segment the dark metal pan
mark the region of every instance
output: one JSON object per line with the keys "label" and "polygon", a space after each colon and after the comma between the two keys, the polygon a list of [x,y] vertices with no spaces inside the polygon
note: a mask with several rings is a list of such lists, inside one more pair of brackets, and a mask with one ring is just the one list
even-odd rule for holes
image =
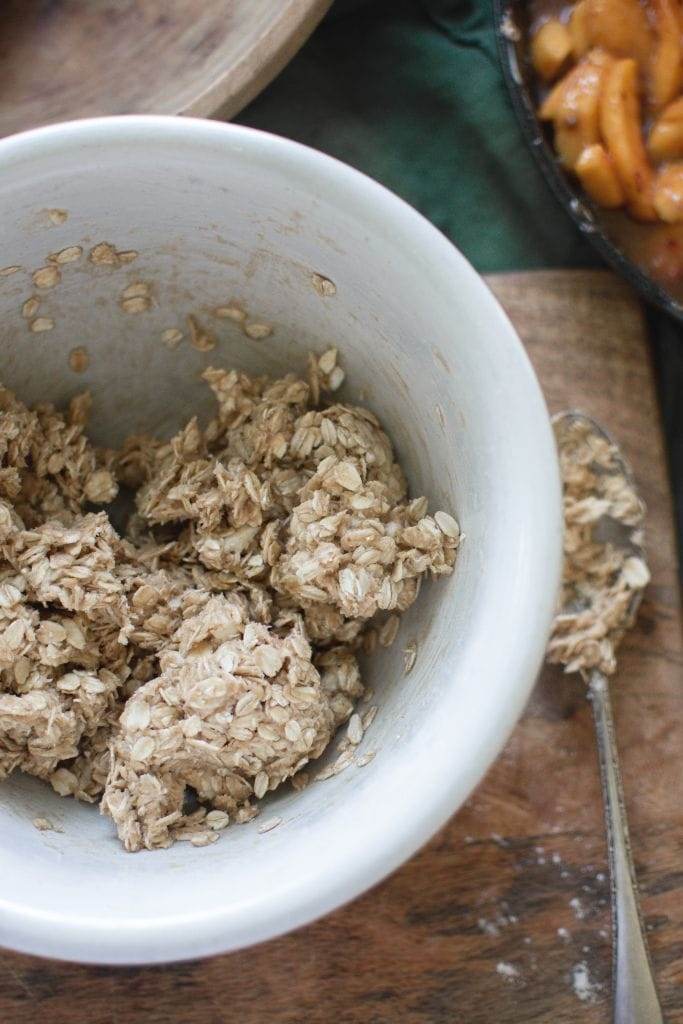
{"label": "dark metal pan", "polygon": [[551,143],[536,116],[535,82],[528,51],[528,8],[525,0],[493,0],[496,34],[504,75],[521,128],[546,179],[561,204],[580,230],[613,268],[633,285],[647,301],[664,310],[683,323],[683,304],[664,287],[622,252],[610,235],[603,212],[590,201],[578,184],[568,177],[557,161]]}

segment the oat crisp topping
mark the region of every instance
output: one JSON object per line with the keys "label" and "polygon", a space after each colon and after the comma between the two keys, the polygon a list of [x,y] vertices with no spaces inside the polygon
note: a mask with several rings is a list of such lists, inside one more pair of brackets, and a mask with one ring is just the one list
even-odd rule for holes
{"label": "oat crisp topping", "polygon": [[[216,399],[216,413],[205,428],[194,418],[170,441],[135,435],[117,451],[95,450],[84,433],[92,402],[87,394],[76,397],[65,414],[46,403],[30,410],[5,388],[0,389],[0,779],[17,769],[48,781],[59,794],[97,803],[112,820],[127,851],[165,847],[177,839],[205,847],[232,821],[245,822],[258,814],[258,801],[321,755],[342,723],[349,724],[331,775],[349,764],[372,718],[354,711],[364,692],[357,656],[370,633],[386,647],[397,635],[400,614],[417,598],[422,576],[451,574],[459,541],[458,523],[446,511],[430,516],[426,498],[409,499],[404,475],[377,418],[367,410],[326,400],[344,378],[334,349],[310,360],[307,381],[290,374],[279,380],[212,368],[203,374]],[[136,495],[124,537],[116,532],[105,509],[121,488]],[[90,255],[102,262],[114,257],[103,249]]]}
{"label": "oat crisp topping", "polygon": [[560,416],[554,420],[564,492],[564,567],[560,610],[555,618],[547,655],[549,662],[565,665],[566,672],[596,668],[610,675],[616,670],[616,648],[633,620],[635,597],[649,581],[649,570],[640,553],[645,508],[632,483],[624,474],[623,464],[617,448],[594,430],[585,418]]}

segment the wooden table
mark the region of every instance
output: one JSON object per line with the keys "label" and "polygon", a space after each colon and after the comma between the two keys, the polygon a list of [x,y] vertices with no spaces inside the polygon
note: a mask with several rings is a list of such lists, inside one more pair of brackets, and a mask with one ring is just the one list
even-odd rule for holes
{"label": "wooden table", "polygon": [[[610,931],[603,821],[591,716],[579,679],[545,670],[522,722],[483,784],[457,816],[420,854],[370,894],[307,929],[257,948],[204,962],[149,969],[92,968],[44,962],[8,953],[0,954],[0,1021],[7,1024],[33,1024],[38,1016],[51,1024],[425,1024],[607,1024],[610,1018]],[[683,649],[670,497],[641,310],[624,285],[604,271],[504,275],[490,282],[523,336],[553,411],[573,405],[595,415],[623,443],[649,506],[650,559],[654,576],[636,628],[623,645],[614,699],[633,843],[653,959],[669,1024],[683,1023],[683,802],[681,795],[683,752]]]}

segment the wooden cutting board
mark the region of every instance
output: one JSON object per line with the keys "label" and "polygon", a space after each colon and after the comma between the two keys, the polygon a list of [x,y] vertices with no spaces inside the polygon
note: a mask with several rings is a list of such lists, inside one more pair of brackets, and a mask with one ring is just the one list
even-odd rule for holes
{"label": "wooden cutting board", "polygon": [[329,8],[331,0],[103,0],[4,0],[0,4],[0,136],[54,122],[101,115],[138,113],[233,116],[262,90],[296,53]]}
{"label": "wooden cutting board", "polygon": [[[8,1024],[34,1024],[37,1015],[53,1024],[437,1024],[607,1024],[611,1020],[609,891],[599,781],[590,712],[579,679],[544,671],[525,715],[495,766],[464,808],[422,852],[370,894],[312,926],[257,948],[204,962],[149,969],[102,969],[45,962],[0,952],[0,1019]],[[488,280],[522,335],[553,411],[572,406],[594,414],[624,446],[649,507],[648,532],[653,578],[636,628],[623,645],[614,693],[617,729],[634,847],[654,963],[669,1024],[683,1023],[683,802],[681,794],[683,755],[683,648],[671,505],[642,310],[625,285],[606,271],[506,274]]]}

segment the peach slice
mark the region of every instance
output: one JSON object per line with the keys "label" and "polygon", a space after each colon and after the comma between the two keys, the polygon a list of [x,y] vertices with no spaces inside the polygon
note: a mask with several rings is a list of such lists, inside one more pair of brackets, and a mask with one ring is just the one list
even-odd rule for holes
{"label": "peach slice", "polygon": [[671,103],[662,111],[652,127],[648,138],[647,147],[652,159],[659,162],[683,157],[683,96]]}
{"label": "peach slice", "polygon": [[572,44],[568,28],[557,19],[550,19],[544,23],[534,35],[531,46],[531,56],[534,69],[541,78],[546,81],[551,81],[556,78],[572,51]]}
{"label": "peach slice", "polygon": [[667,223],[678,223],[683,222],[683,163],[672,163],[662,168],[655,179],[653,194],[654,207],[659,217]]}
{"label": "peach slice", "polygon": [[638,66],[634,59],[627,58],[616,62],[606,71],[600,97],[599,111],[600,129],[603,141],[612,160],[626,196],[626,206],[636,219],[648,221],[657,219],[652,197],[654,173],[647,156],[641,132],[640,107],[638,88]]}
{"label": "peach slice", "polygon": [[643,67],[647,68],[652,48],[652,32],[645,9],[637,0],[585,0],[586,6],[585,18],[588,37],[591,46],[603,47],[617,57],[632,57],[639,61]]}
{"label": "peach slice", "polygon": [[583,150],[578,159],[575,166],[575,172],[588,195],[600,206],[606,208],[617,208],[623,205],[625,198],[625,194],[609,154],[601,144],[595,144]]}
{"label": "peach slice", "polygon": [[678,11],[679,4],[675,4],[673,0],[651,0],[656,21],[657,39],[652,53],[649,70],[649,91],[651,103],[656,110],[661,109],[677,95],[681,80],[681,32]]}
{"label": "peach slice", "polygon": [[567,169],[573,169],[583,150],[600,141],[599,117],[600,97],[603,80],[612,61],[601,51],[593,51],[584,60],[573,68],[550,93],[538,112],[541,119],[554,121],[555,145],[561,162]]}
{"label": "peach slice", "polygon": [[590,14],[588,0],[580,0],[573,7],[568,24],[568,29],[571,41],[573,54],[577,60],[584,56],[591,49],[591,38],[589,18]]}

